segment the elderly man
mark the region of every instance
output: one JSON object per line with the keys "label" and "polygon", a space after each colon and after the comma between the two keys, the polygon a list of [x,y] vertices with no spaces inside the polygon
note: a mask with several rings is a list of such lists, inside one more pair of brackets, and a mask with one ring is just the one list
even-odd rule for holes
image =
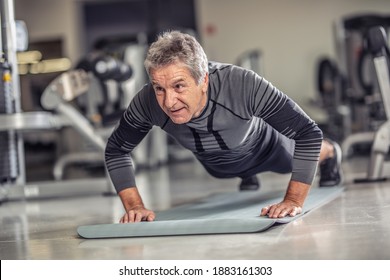
{"label": "elderly man", "polygon": [[291,174],[284,199],[279,203],[265,207],[259,211],[259,215],[266,215],[271,218],[277,218],[299,214],[309,191],[319,163],[321,168],[320,186],[333,186],[339,184],[341,179],[340,173],[341,155],[339,146],[333,142],[323,140],[322,132],[314,122],[287,96],[262,77],[251,71],[232,65],[213,62],[209,62],[201,46],[193,36],[176,31],[163,33],[150,47],[144,64],[151,82],[144,86],[134,98],[108,141],[105,156],[108,171],[125,209],[125,213],[121,219],[121,223],[145,221],[152,221],[156,218],[153,211],[146,209],[138,192],[130,153],[147,134],[153,126],[158,126],[174,138],[184,147],[190,150],[209,173],[218,178],[242,177],[241,189],[251,184],[257,186],[256,174],[266,171]]}

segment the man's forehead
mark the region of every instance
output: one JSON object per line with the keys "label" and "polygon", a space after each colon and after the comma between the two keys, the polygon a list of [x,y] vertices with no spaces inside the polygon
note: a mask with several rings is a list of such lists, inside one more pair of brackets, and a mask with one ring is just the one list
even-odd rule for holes
{"label": "man's forehead", "polygon": [[169,81],[188,80],[191,76],[191,75],[187,67],[179,65],[168,65],[170,66],[161,67],[156,69],[152,69],[150,72],[151,76],[153,82]]}

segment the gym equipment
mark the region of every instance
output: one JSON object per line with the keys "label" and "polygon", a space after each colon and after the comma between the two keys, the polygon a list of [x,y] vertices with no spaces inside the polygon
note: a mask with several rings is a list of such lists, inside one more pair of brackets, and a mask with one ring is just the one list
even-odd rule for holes
{"label": "gym equipment", "polygon": [[62,74],[49,84],[43,93],[41,99],[41,103],[44,108],[48,110],[53,110],[67,119],[69,125],[71,126],[99,151],[99,153],[93,152],[83,152],[64,156],[59,160],[56,163],[53,170],[54,178],[58,180],[62,179],[65,166],[74,161],[81,162],[93,162],[97,160],[103,161],[103,155],[105,147],[105,140],[85,117],[74,107],[69,103],[79,96],[85,93],[89,87],[89,78],[86,72],[82,70],[73,70]]}
{"label": "gym equipment", "polygon": [[27,185],[25,177],[25,165],[23,145],[23,133],[35,133],[47,130],[56,130],[64,127],[73,126],[89,141],[93,143],[102,150],[104,146],[104,142],[94,131],[93,127],[85,119],[68,101],[84,92],[88,84],[86,77],[81,71],[66,73],[51,84],[44,98],[44,104],[52,109],[57,110],[58,114],[43,111],[31,112],[22,112],[20,104],[20,91],[16,51],[23,50],[26,46],[27,37],[25,25],[19,23],[18,34],[21,41],[17,42],[16,25],[14,18],[14,11],[13,0],[0,0],[1,24],[1,51],[3,55],[0,61],[1,80],[0,85],[0,201],[24,198],[50,197],[67,194],[72,195],[113,192],[113,188],[107,177],[97,179],[93,178],[55,182],[38,182]]}
{"label": "gym equipment", "polygon": [[263,194],[243,192],[237,193],[233,192],[229,193],[217,194],[196,203],[181,206],[157,213],[155,222],[148,222],[121,224],[111,224],[89,225],[78,227],[77,231],[80,236],[84,238],[103,238],[136,237],[162,236],[177,235],[208,234],[245,233],[261,232],[266,230],[274,225],[288,223],[325,204],[338,197],[343,191],[343,187],[333,187],[331,188],[313,188],[310,192],[304,205],[302,214],[292,217],[288,217],[277,219],[270,219],[266,217],[260,217],[259,214],[262,208],[273,203],[277,203],[283,198],[284,192],[276,192]]}
{"label": "gym equipment", "polygon": [[317,86],[320,97],[320,105],[325,111],[327,115],[327,119],[326,124],[322,124],[322,128],[328,137],[337,141],[341,141],[351,133],[351,111],[349,107],[345,105],[345,100],[343,100],[342,92],[344,81],[338,70],[337,66],[331,59],[324,57],[318,61],[317,78]]}
{"label": "gym equipment", "polygon": [[[113,124],[105,127],[103,126],[103,122],[99,116],[98,121],[92,119],[94,114],[100,116],[102,112],[97,112],[96,108],[86,113],[88,117],[83,116],[74,106],[69,106],[69,102],[76,101],[81,97],[86,97],[87,108],[90,109],[96,105],[92,104],[94,96],[100,94],[96,87],[90,86],[98,80],[103,83],[109,80],[113,80],[119,83],[128,80],[132,75],[132,68],[128,65],[106,54],[91,53],[79,63],[75,70],[66,72],[58,77],[47,86],[41,98],[41,105],[47,110],[54,110],[58,113],[67,116],[68,120],[72,127],[76,129],[78,133],[84,136],[88,140],[80,151],[67,153],[61,156],[56,162],[53,169],[54,180],[62,180],[66,167],[72,164],[85,163],[100,163],[103,167],[105,143],[113,128]],[[120,113],[115,115],[120,116],[124,111],[119,110]],[[109,100],[104,100],[103,104],[108,104]],[[87,145],[92,143],[92,147]]]}
{"label": "gym equipment", "polygon": [[[16,113],[20,113],[20,105],[19,78],[17,70],[16,50],[23,50],[27,36],[25,26],[21,20],[17,25],[14,16],[14,8],[12,0],[0,0],[0,7],[1,26],[0,35],[0,52],[1,56],[0,61],[0,117],[5,116],[9,116]],[[23,143],[21,138],[15,130],[0,130],[0,190],[2,190],[1,185],[9,184],[18,182],[23,184],[24,168],[23,161],[18,160],[19,155],[23,152]],[[0,118],[0,124],[2,123]]]}
{"label": "gym equipment", "polygon": [[[336,139],[340,140],[344,160],[348,160],[351,155],[359,150],[370,154],[366,178],[354,180],[358,182],[377,181],[385,180],[390,175],[390,166],[388,162],[388,156],[390,139],[389,130],[390,107],[389,70],[388,65],[389,59],[388,40],[387,36],[390,31],[390,15],[363,14],[343,18],[335,23],[335,35],[337,56],[337,64],[328,58],[323,58],[319,65],[318,87],[322,98],[323,104],[328,107],[329,118],[331,122],[330,131],[336,131]],[[339,114],[342,108],[343,114]]]}
{"label": "gym equipment", "polygon": [[317,86],[323,105],[329,116],[327,133],[333,138],[341,142],[349,136],[353,135],[348,141],[356,148],[359,143],[361,147],[369,145],[371,140],[366,137],[359,139],[354,134],[357,132],[369,132],[377,130],[381,123],[386,119],[381,97],[377,84],[374,66],[370,57],[370,53],[364,45],[365,37],[369,29],[376,26],[381,26],[388,32],[390,29],[390,16],[378,14],[356,14],[358,15],[346,16],[335,22],[334,27],[334,35],[336,51],[337,56],[335,60],[327,57],[322,57],[319,61],[317,71]]}
{"label": "gym equipment", "polygon": [[[364,179],[359,179],[355,182],[367,182],[385,180],[390,174],[390,163],[387,158],[390,147],[390,75],[389,71],[390,53],[388,45],[388,40],[386,32],[384,28],[380,26],[372,28],[368,31],[366,39],[367,45],[367,49],[372,56],[378,81],[380,91],[385,113],[386,121],[380,125],[377,131],[368,136],[367,134],[363,134],[363,137],[372,137],[373,143],[371,149],[371,154],[367,172],[367,177]],[[348,154],[349,142],[343,143],[345,153]]]}
{"label": "gym equipment", "polygon": [[[99,135],[91,124],[70,102],[80,95],[85,93],[89,86],[88,75],[82,70],[73,70],[62,74],[50,83],[42,95],[42,104],[46,109],[55,111],[57,113],[43,112],[31,112],[10,114],[0,117],[1,124],[0,131],[17,131],[21,134],[25,132],[37,132],[47,130],[60,129],[64,127],[72,127],[100,152],[91,154],[85,153],[77,155],[85,162],[92,160],[96,160],[96,156],[103,162],[103,153],[105,146],[105,140]],[[100,193],[113,193],[113,189],[107,177],[99,180],[95,179],[74,180],[70,180],[58,182],[42,182],[31,184],[18,184],[11,180],[11,187],[5,197],[10,198],[23,198],[37,197],[54,196],[56,192],[74,194],[99,192]],[[54,167],[54,175],[61,178],[64,163],[63,161]],[[23,160],[23,156],[14,154],[12,158],[14,161]]]}
{"label": "gym equipment", "polygon": [[82,69],[86,71],[92,71],[95,75],[98,78],[102,81],[106,81],[111,79],[119,82],[123,82],[131,78],[132,74],[133,74],[132,69],[128,64],[124,63],[117,59],[113,57],[103,53],[90,53],[83,59],[79,63],[76,67],[76,69]]}
{"label": "gym equipment", "polygon": [[[18,164],[15,159],[18,153],[17,146],[17,136],[14,131],[0,132],[0,158],[1,162],[0,167],[0,178],[2,182],[14,182],[19,174]],[[15,107],[13,97],[12,87],[11,83],[12,79],[11,74],[11,69],[7,61],[7,57],[1,65],[0,72],[1,79],[0,86],[0,114],[10,114],[15,113]]]}

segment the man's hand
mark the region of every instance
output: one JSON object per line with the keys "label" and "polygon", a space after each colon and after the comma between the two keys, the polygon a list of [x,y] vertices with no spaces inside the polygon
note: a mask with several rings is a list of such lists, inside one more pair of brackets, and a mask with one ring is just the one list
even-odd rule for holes
{"label": "man's hand", "polygon": [[119,192],[119,195],[126,212],[120,220],[120,223],[128,223],[145,221],[149,222],[155,220],[155,213],[152,211],[145,208],[141,198],[136,187],[131,187],[123,190]]}
{"label": "man's hand", "polygon": [[302,212],[302,207],[293,202],[289,201],[282,201],[282,202],[275,204],[270,205],[263,208],[262,208],[261,212],[261,216],[266,216],[267,214],[269,218],[282,218],[288,215],[292,217]]}
{"label": "man's hand", "polygon": [[270,218],[282,218],[288,215],[292,217],[298,214],[302,213],[302,208],[305,200],[310,189],[310,185],[295,181],[290,181],[286,194],[282,202],[270,205],[262,208],[260,216],[266,216],[266,215]]}
{"label": "man's hand", "polygon": [[154,220],[155,218],[155,213],[152,211],[147,209],[142,206],[139,206],[127,211],[120,220],[120,223],[130,223],[135,222],[148,221],[149,222]]}

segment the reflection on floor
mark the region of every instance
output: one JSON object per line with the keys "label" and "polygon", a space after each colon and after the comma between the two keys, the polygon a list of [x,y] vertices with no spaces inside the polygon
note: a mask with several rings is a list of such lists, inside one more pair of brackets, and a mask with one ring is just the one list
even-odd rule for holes
{"label": "reflection on floor", "polygon": [[[254,234],[240,234],[164,237],[87,240],[79,238],[75,229],[80,225],[118,222],[123,210],[118,197],[93,194],[86,196],[70,196],[47,199],[5,202],[0,207],[0,259],[124,259],[306,259],[390,259],[390,182],[355,184],[351,180],[361,175],[362,165],[353,160],[352,164],[344,165],[346,191],[340,197],[299,219],[286,225],[274,227],[265,232]],[[157,211],[188,202],[219,192],[236,192],[239,179],[218,180],[208,175],[197,162],[189,162],[163,167],[158,169],[140,173],[137,178],[141,193],[147,206]],[[273,189],[285,189],[289,176],[268,173],[260,175],[262,186],[260,193]]]}

